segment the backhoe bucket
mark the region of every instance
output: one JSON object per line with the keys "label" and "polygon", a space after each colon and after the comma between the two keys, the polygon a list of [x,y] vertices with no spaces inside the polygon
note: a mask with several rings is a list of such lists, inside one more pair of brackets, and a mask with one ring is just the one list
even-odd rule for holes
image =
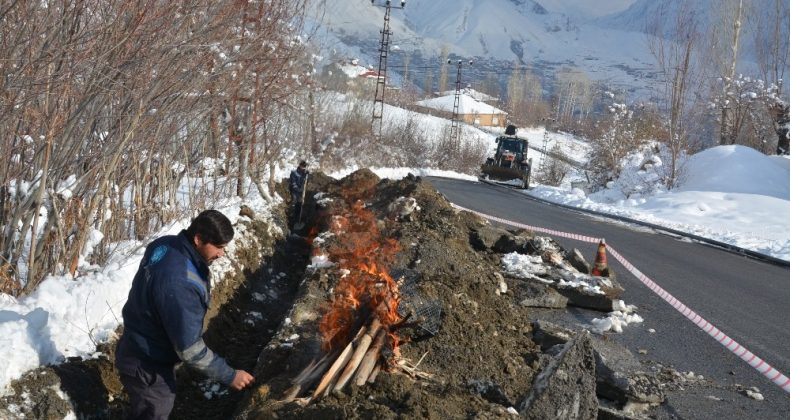
{"label": "backhoe bucket", "polygon": [[481,166],[482,178],[498,182],[507,182],[517,180],[520,184],[521,188],[528,188],[529,178],[529,172],[513,168],[509,168],[493,165],[484,165]]}

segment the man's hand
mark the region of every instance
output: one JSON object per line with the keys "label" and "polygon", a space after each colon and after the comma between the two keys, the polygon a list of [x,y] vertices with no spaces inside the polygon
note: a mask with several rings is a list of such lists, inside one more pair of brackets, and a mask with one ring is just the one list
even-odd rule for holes
{"label": "man's hand", "polygon": [[229,383],[230,388],[236,391],[240,391],[242,390],[254,382],[254,377],[246,371],[242,370],[236,370],[234,378],[230,384]]}

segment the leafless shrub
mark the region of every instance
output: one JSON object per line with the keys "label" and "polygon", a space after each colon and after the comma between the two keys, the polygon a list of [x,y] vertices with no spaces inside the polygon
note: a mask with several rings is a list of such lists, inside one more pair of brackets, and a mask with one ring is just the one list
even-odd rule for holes
{"label": "leafless shrub", "polygon": [[13,272],[13,269],[10,264],[6,263],[0,265],[0,293],[2,293],[14,296],[18,294],[21,290],[22,286]]}
{"label": "leafless shrub", "polygon": [[482,141],[475,139],[463,139],[459,142],[450,136],[449,126],[444,128],[441,133],[430,132],[421,125],[416,112],[411,114],[401,120],[397,119],[387,121],[379,138],[372,130],[372,103],[361,99],[345,98],[349,103],[347,111],[340,117],[333,113],[319,114],[316,124],[320,126],[328,139],[320,154],[320,167],[326,171],[349,167],[403,167],[434,168],[452,170],[471,174],[477,172],[480,164],[485,158],[486,149]]}
{"label": "leafless shrub", "polygon": [[[127,2],[122,0],[68,0],[61,2],[13,2],[2,7],[3,23],[0,27],[0,68],[4,77],[0,85],[0,153],[11,158],[10,164],[0,168],[0,177],[3,230],[0,255],[11,266],[11,272],[29,293],[47,273],[76,273],[80,257],[89,253],[96,263],[109,256],[109,242],[126,238],[143,238],[174,218],[195,214],[197,201],[180,202],[177,189],[191,172],[207,157],[227,159],[223,174],[238,180],[235,193],[242,193],[242,181],[251,167],[276,154],[255,153],[272,146],[258,141],[268,115],[288,103],[291,92],[301,89],[309,71],[304,71],[303,44],[299,38],[304,0],[281,0],[218,2],[204,0]],[[211,206],[207,189],[215,194],[227,192],[221,178],[214,177],[189,184],[189,197],[206,199],[201,205]],[[98,233],[106,239],[97,245]]]}
{"label": "leafless shrub", "polygon": [[740,75],[731,81],[722,81],[722,91],[714,98],[712,106],[717,114],[726,106],[728,119],[727,132],[729,144],[739,144],[748,146],[767,154],[777,153],[781,147],[779,138],[780,128],[775,122],[788,120],[787,114],[782,115],[782,111],[778,112],[783,106],[786,114],[787,105],[781,98],[781,87],[774,84],[767,84],[761,80],[746,76]]}
{"label": "leafless shrub", "polygon": [[478,174],[480,170],[480,166],[485,160],[487,156],[487,147],[482,139],[468,139],[464,142],[462,144],[458,154],[457,165],[456,171],[470,175],[474,175]]}
{"label": "leafless shrub", "polygon": [[381,141],[383,146],[387,148],[388,152],[388,156],[382,157],[387,166],[402,167],[430,167],[432,163],[429,155],[431,148],[432,139],[419,126],[414,116],[406,119],[405,123],[398,126],[390,127],[382,136]]}
{"label": "leafless shrub", "polygon": [[[634,114],[625,104],[615,102],[609,108],[609,118],[601,123],[604,133],[591,141],[592,147],[587,169],[590,174],[593,187],[602,187],[609,181],[619,177],[623,158],[642,144],[645,140],[637,136]],[[613,98],[614,94],[608,94]]]}
{"label": "leafless shrub", "polygon": [[537,170],[535,174],[535,177],[537,181],[543,184],[553,186],[559,186],[570,171],[571,167],[563,158],[566,156],[557,143],[551,148],[551,154],[546,155],[544,162]]}
{"label": "leafless shrub", "polygon": [[[349,166],[365,166],[376,159],[371,159],[370,153],[376,153],[374,146],[376,145],[371,123],[372,115],[372,103],[360,100],[352,101],[348,109],[331,127],[337,134],[333,136],[333,141],[326,149],[321,167],[329,170],[338,169]],[[328,118],[334,118],[330,114]]]}
{"label": "leafless shrub", "polygon": [[446,125],[443,129],[438,141],[434,142],[432,151],[429,156],[434,165],[430,166],[438,169],[455,171],[472,175],[478,173],[481,164],[485,159],[487,150],[482,141],[467,136],[463,126],[461,126],[461,134],[460,139],[453,138],[451,134],[452,132],[450,125]]}

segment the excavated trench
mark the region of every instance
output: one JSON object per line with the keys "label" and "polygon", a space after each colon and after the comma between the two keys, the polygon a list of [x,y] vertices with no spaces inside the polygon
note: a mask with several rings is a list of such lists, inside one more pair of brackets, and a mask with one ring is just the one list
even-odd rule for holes
{"label": "excavated trench", "polygon": [[[525,280],[501,275],[502,254],[511,251],[542,256],[546,264],[570,269],[563,259],[570,254],[560,250],[561,258],[544,253],[539,244],[549,243],[525,231],[511,232],[493,228],[475,215],[455,211],[441,194],[413,175],[399,181],[381,180],[368,170],[360,170],[339,181],[317,174],[311,176],[305,214],[307,227],[297,235],[276,236],[246,208],[245,228],[255,231],[255,245],[236,254],[237,273],[214,289],[205,338],[207,345],[228,359],[233,366],[250,371],[257,378],[254,388],[238,394],[181,367],[178,373],[178,394],[173,415],[174,419],[281,418],[509,418],[541,396],[529,396],[540,372],[563,364],[555,359],[573,351],[560,351],[569,336],[552,335],[553,347],[536,339],[530,307],[522,302],[547,289],[539,283],[528,285]],[[397,250],[382,268],[396,278],[405,272],[410,284],[399,283],[401,304],[428,303],[429,312],[404,317],[401,324],[387,326],[400,342],[395,353],[415,369],[409,371],[387,364],[370,384],[355,385],[312,399],[313,381],[291,399],[285,398],[299,374],[327,349],[319,327],[339,284],[348,273],[340,268],[343,261],[321,265],[322,257],[348,251],[348,240],[338,240],[345,229],[362,244],[375,240],[393,243]],[[42,368],[29,373],[13,384],[14,394],[0,399],[0,414],[21,413],[28,418],[62,418],[72,407],[55,391],[59,382],[79,418],[122,418],[128,403],[112,366],[114,342],[99,348],[103,355],[91,360],[70,360],[58,366]],[[580,369],[592,369],[592,385],[583,384],[595,400],[595,367],[590,368],[589,338],[570,340],[581,355],[577,364]],[[356,204],[370,215],[375,225],[353,232],[356,216],[347,211]],[[597,403],[585,413],[584,399],[578,419],[596,415]],[[276,224],[286,227],[285,208],[274,215]],[[380,363],[394,358],[392,350],[382,352]],[[557,267],[545,270],[559,279]],[[333,226],[340,218],[348,222],[342,226]]]}
{"label": "excavated trench", "polygon": [[[263,346],[270,340],[292,304],[309,258],[309,247],[303,238],[272,234],[279,229],[271,229],[247,208],[243,208],[241,213],[249,217],[240,222],[257,240],[249,242],[247,247],[237,250],[234,264],[236,272],[219,283],[212,291],[212,299],[206,321],[204,338],[209,347],[226,357],[232,366],[252,371]],[[99,346],[97,358],[86,360],[72,358],[57,366],[47,366],[31,371],[12,383],[13,394],[0,398],[0,418],[62,419],[72,410],[79,418],[98,419],[124,418],[128,407],[128,401],[113,366],[115,340]],[[182,366],[177,373],[177,398],[171,419],[225,419],[231,417],[243,395],[229,390]],[[280,208],[274,216],[274,223],[284,228],[286,224],[285,208]],[[281,185],[281,194],[285,194],[285,186]],[[65,401],[63,393],[67,395],[71,402]]]}

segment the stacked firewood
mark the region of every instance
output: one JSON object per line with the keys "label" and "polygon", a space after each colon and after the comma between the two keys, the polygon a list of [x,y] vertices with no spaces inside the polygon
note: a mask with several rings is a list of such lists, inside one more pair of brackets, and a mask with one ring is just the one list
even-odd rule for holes
{"label": "stacked firewood", "polygon": [[293,381],[293,385],[286,392],[284,399],[287,403],[296,399],[318,381],[318,385],[308,397],[299,400],[303,403],[308,403],[333,391],[341,391],[352,380],[358,387],[375,381],[376,377],[381,369],[380,357],[388,332],[388,328],[382,326],[379,318],[373,318],[369,324],[361,327],[350,342],[340,351],[331,351],[320,357],[315,358]]}
{"label": "stacked firewood", "polygon": [[319,225],[325,227],[333,239],[328,243],[314,241],[314,246],[324,246],[318,252],[336,263],[338,269],[344,272],[333,289],[333,296],[319,326],[325,353],[317,356],[292,380],[292,384],[283,397],[284,402],[296,401],[307,404],[333,392],[340,392],[352,382],[358,386],[373,383],[381,370],[404,372],[414,377],[427,377],[417,371],[417,366],[400,357],[396,330],[403,327],[410,315],[402,317],[398,312],[401,297],[396,283],[387,271],[399,248],[397,240],[382,236],[376,216],[361,198],[371,196],[371,191],[355,194],[345,191],[322,210]]}

